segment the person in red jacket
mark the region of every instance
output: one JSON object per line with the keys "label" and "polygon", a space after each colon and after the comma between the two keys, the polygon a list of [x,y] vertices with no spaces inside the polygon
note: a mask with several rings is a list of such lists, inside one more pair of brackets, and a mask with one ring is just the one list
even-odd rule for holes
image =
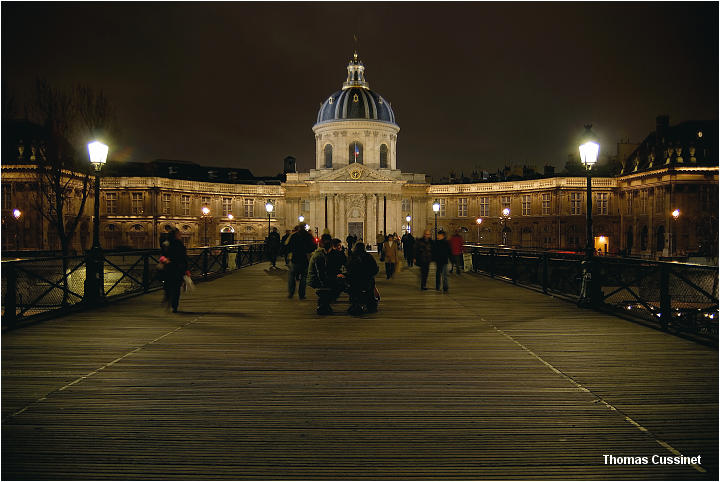
{"label": "person in red jacket", "polygon": [[463,248],[464,240],[460,234],[460,230],[456,230],[454,235],[450,238],[450,242],[451,252],[452,256],[451,261],[453,265],[450,270],[452,272],[454,268],[457,268],[457,273],[460,275],[464,266],[463,259]]}

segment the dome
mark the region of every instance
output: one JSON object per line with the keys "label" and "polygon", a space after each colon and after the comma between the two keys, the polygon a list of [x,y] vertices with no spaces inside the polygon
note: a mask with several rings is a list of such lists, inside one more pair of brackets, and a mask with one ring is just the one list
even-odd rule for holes
{"label": "dome", "polygon": [[390,104],[381,96],[369,88],[369,84],[364,80],[364,65],[357,58],[357,52],[347,67],[348,77],[341,90],[334,93],[323,102],[318,113],[317,124],[327,122],[347,120],[372,120],[396,124],[395,115]]}

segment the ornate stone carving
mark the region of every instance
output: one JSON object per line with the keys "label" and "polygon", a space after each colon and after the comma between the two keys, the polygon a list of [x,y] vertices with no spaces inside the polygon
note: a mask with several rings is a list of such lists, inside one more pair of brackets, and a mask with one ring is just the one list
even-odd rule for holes
{"label": "ornate stone carving", "polygon": [[363,194],[350,194],[346,196],[346,212],[348,218],[365,218],[365,200]]}

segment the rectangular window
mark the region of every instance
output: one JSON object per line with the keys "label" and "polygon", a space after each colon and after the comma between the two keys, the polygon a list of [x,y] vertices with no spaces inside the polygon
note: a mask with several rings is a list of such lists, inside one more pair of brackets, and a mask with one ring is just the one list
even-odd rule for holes
{"label": "rectangular window", "polygon": [[308,200],[305,200],[301,201],[301,212],[304,213],[309,213],[310,211],[310,201]]}
{"label": "rectangular window", "polygon": [[401,205],[401,209],[402,213],[410,214],[411,210],[411,204],[409,199],[402,199]]}
{"label": "rectangular window", "polygon": [[640,191],[640,213],[643,214],[647,214],[647,212],[648,190],[644,189],[645,190]]}
{"label": "rectangular window", "polygon": [[522,196],[522,203],[521,201],[522,214],[523,216],[527,216],[531,215],[531,195],[527,194],[523,195]]}
{"label": "rectangular window", "polygon": [[106,198],[106,214],[111,215],[117,214],[117,202],[118,194],[115,192],[108,192],[105,194]]}
{"label": "rectangular window", "polygon": [[489,216],[489,198],[487,197],[481,197],[479,201],[479,215],[485,217],[485,216]]}
{"label": "rectangular window", "polygon": [[439,199],[440,206],[439,215],[440,216],[446,216],[446,199],[442,198],[444,199]]}
{"label": "rectangular window", "polygon": [[501,196],[501,214],[504,209],[510,209],[511,205],[511,197],[509,196]]}
{"label": "rectangular window", "polygon": [[608,193],[597,193],[597,213],[601,215],[608,215]]}
{"label": "rectangular window", "polygon": [[570,194],[570,206],[571,210],[570,215],[578,215],[582,214],[582,193],[578,192],[574,192]]}
{"label": "rectangular window", "polygon": [[12,196],[11,185],[7,184],[2,184],[2,209],[7,210],[14,209],[10,206],[12,206]]}
{"label": "rectangular window", "polygon": [[628,215],[632,215],[633,209],[633,191],[628,191],[626,194],[626,200],[625,198],[626,204],[626,214]]}
{"label": "rectangular window", "polygon": [[232,214],[232,198],[222,198],[222,213],[224,217],[226,217],[230,214]]}
{"label": "rectangular window", "polygon": [[665,193],[664,189],[660,188],[656,188],[654,191],[654,198],[655,212],[659,213],[663,212],[664,208],[664,203]]}
{"label": "rectangular window", "polygon": [[551,197],[550,193],[543,193],[542,196],[542,214],[545,215],[549,215],[552,213],[551,206]]}
{"label": "rectangular window", "polygon": [[211,197],[203,197],[205,196],[201,197],[201,207],[206,207],[210,208]]}
{"label": "rectangular window", "polygon": [[458,198],[458,217],[466,217],[468,214],[468,199],[466,198]]}
{"label": "rectangular window", "polygon": [[171,211],[171,194],[167,193],[163,193],[162,196],[162,213],[165,214],[169,215]]}
{"label": "rectangular window", "polygon": [[190,196],[188,195],[182,195],[181,198],[181,206],[183,215],[186,216],[190,215]]}
{"label": "rectangular window", "polygon": [[244,216],[247,217],[253,217],[254,215],[254,200],[252,199],[244,199]]}
{"label": "rectangular window", "polygon": [[133,192],[131,200],[131,212],[135,215],[139,215],[143,214],[143,192]]}

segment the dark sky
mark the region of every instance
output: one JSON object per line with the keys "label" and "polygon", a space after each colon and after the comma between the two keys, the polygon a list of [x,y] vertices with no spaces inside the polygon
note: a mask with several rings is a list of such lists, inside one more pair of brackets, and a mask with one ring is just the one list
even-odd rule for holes
{"label": "dark sky", "polygon": [[128,160],[181,159],[208,165],[246,167],[258,176],[279,173],[285,155],[297,156],[300,171],[314,167],[314,125],[320,102],[341,88],[354,47],[353,35],[359,31],[359,51],[370,87],[391,102],[401,129],[398,140],[398,167],[405,171],[444,176],[451,168],[468,173],[475,166],[492,171],[510,162],[563,167],[586,123],[593,123],[605,154],[614,154],[616,141],[626,137],[638,142],[654,128],[656,115],[668,113],[672,125],[685,120],[718,119],[718,3],[695,3],[227,3],[2,3],[2,77],[4,90],[22,91],[40,75],[61,86],[82,82],[105,91],[117,107],[123,135],[111,149]]}

